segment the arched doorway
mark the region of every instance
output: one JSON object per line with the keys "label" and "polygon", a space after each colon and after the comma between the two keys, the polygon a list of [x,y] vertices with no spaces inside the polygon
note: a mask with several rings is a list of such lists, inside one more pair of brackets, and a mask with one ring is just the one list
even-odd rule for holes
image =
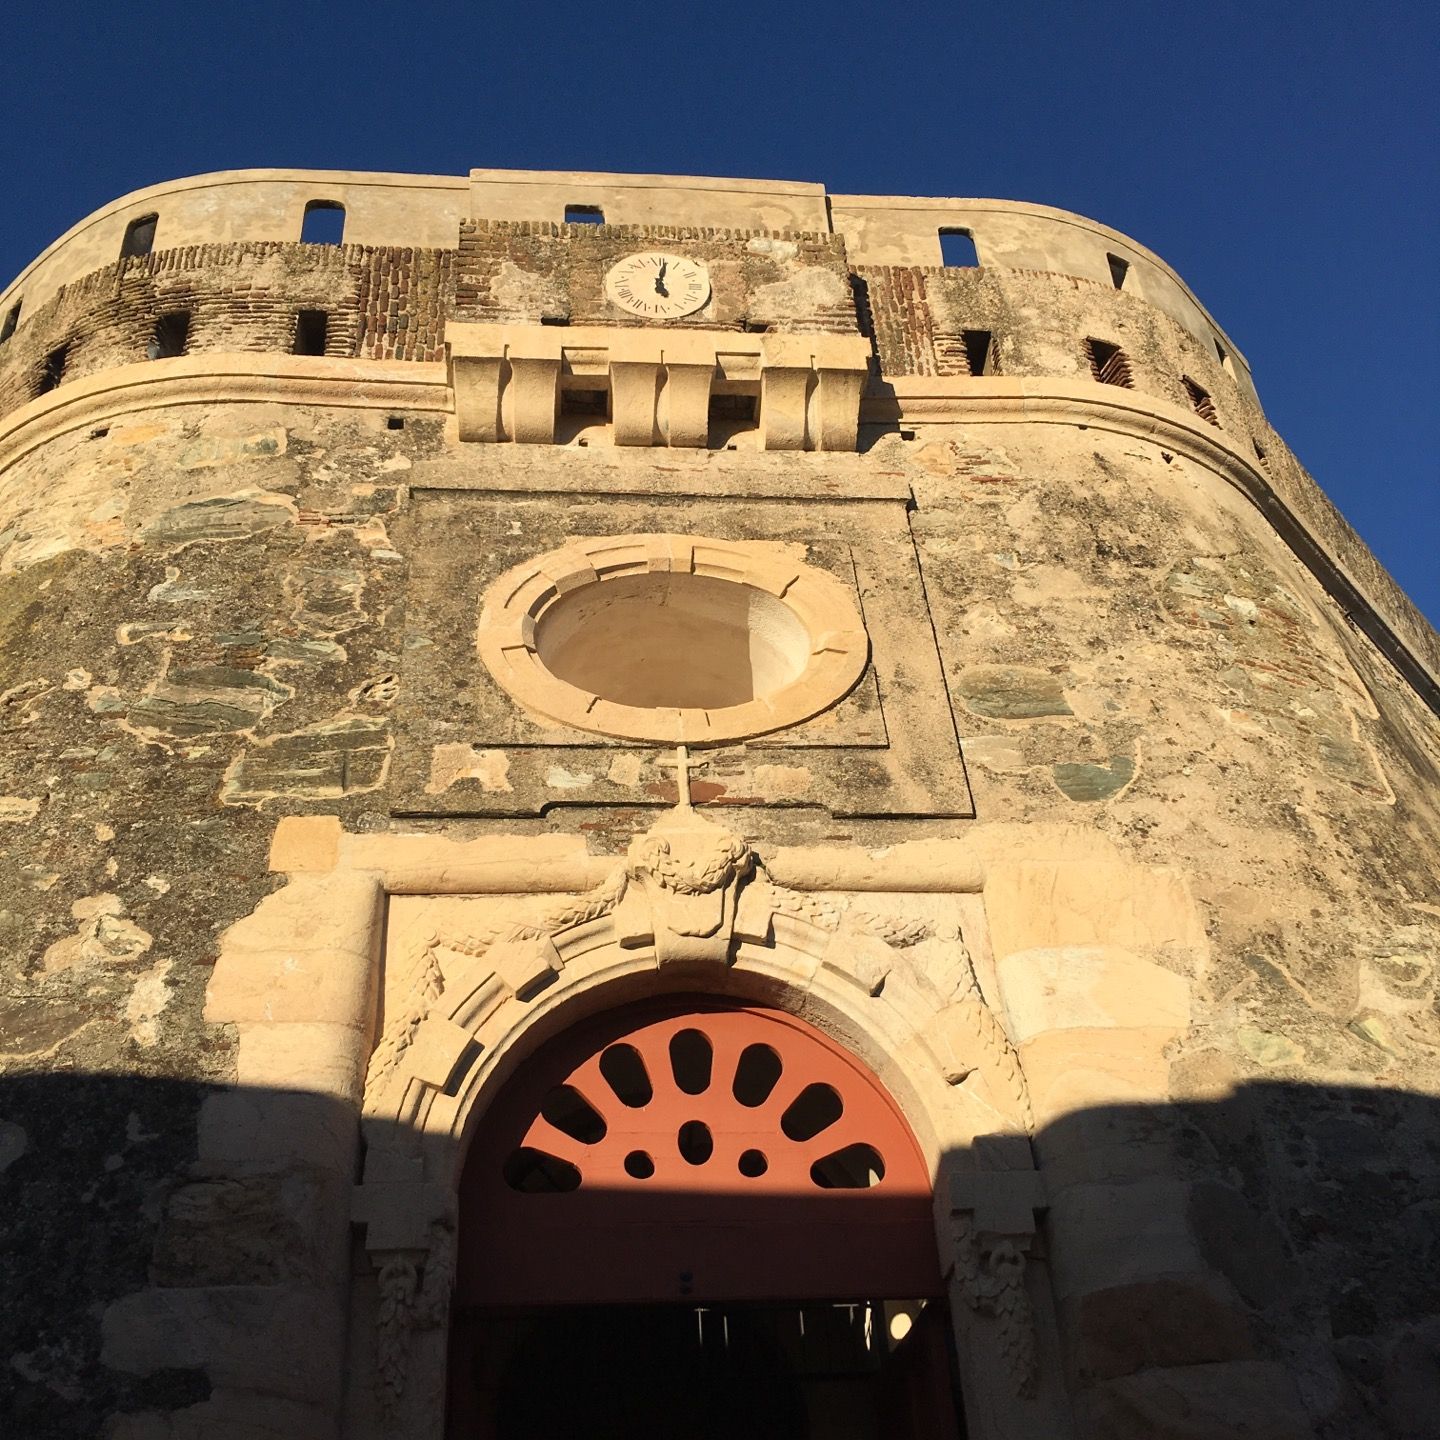
{"label": "arched doorway", "polygon": [[460,1236],[450,1366],[450,1440],[559,1436],[774,1440],[950,1440],[961,1433],[926,1165],[904,1119],[877,1079],[852,1056],[803,1021],[778,1011],[691,997],[613,1013],[558,1036],[521,1067],[488,1111],[471,1146],[460,1188]]}

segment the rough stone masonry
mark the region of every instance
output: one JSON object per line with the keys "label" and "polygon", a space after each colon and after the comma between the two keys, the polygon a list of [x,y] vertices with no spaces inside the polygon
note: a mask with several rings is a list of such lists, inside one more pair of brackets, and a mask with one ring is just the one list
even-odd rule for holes
{"label": "rough stone masonry", "polygon": [[[28,1440],[444,1436],[446,1233],[474,1123],[517,1060],[575,1016],[681,984],[605,932],[610,910],[558,912],[624,867],[673,928],[683,884],[632,849],[683,798],[756,857],[713,883],[728,945],[686,970],[682,987],[787,1009],[852,1051],[889,1086],[929,1162],[970,1436],[1418,1438],[1440,1406],[1437,896],[1440,643],[1266,422],[1240,352],[1163,260],[1096,222],[1019,202],[848,197],[769,182],[478,171],[464,178],[250,170],[177,182],[116,200],[60,237],[0,297],[0,560],[0,1337],[0,1413]],[[532,572],[553,590],[609,583],[601,553],[644,554],[633,573],[706,575],[706,543],[738,559],[714,584],[763,586],[776,565],[835,584],[862,625],[860,678],[789,723],[708,744],[696,707],[673,706],[645,741],[605,731],[592,695],[521,700],[476,643],[503,576]],[[637,320],[606,299],[605,274],[624,257],[653,250],[702,263],[711,293],[678,321]],[[1003,1241],[1022,1253],[1034,1368],[1010,1383],[1004,1324],[965,1266]],[[493,379],[494,441],[459,439],[457,325],[488,337],[464,362]],[[344,206],[344,244],[301,243],[306,205]],[[939,231],[972,233],[980,265],[943,267]],[[545,937],[562,963],[498,947],[516,925]],[[385,1288],[402,1271],[438,1302],[430,1319]],[[805,627],[792,683],[809,683],[827,639]],[[323,353],[296,354],[300,312],[324,315]],[[182,353],[152,355],[163,318],[187,316]],[[1001,1192],[1027,1195],[1012,1228],[980,1219]],[[429,933],[487,938],[422,964]],[[156,215],[153,249],[122,256],[133,221]],[[673,758],[684,742],[698,765],[682,798]],[[854,446],[824,444],[846,404]],[[682,400],[705,443],[677,443]],[[776,920],[753,929],[762,883]]]}

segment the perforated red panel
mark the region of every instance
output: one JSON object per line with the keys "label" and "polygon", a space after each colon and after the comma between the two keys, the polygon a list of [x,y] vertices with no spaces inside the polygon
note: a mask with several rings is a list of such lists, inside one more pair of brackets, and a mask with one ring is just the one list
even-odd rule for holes
{"label": "perforated red panel", "polygon": [[622,1017],[563,1036],[520,1070],[488,1117],[469,1157],[462,1187],[460,1302],[507,1305],[656,1300],[814,1299],[933,1294],[939,1289],[926,1167],[907,1125],[874,1076],[811,1027],[778,1012],[694,1004],[667,1014]]}

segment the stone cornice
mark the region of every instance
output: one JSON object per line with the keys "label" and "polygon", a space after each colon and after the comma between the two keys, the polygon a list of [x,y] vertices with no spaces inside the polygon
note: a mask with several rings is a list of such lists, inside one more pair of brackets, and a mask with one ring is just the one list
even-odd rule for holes
{"label": "stone cornice", "polygon": [[[1047,378],[885,377],[872,381],[860,404],[860,424],[1048,424],[1090,428],[1150,440],[1182,458],[1207,468],[1246,495],[1360,630],[1368,636],[1432,710],[1440,714],[1440,671],[1424,637],[1413,643],[1388,616],[1383,601],[1370,595],[1282,498],[1244,450],[1227,434],[1179,407],[1137,392],[1089,382]],[[0,420],[0,486],[9,467],[40,446],[75,430],[164,406],[254,402],[452,415],[455,401],[441,362],[380,362],[278,355],[227,354],[182,357],[124,366],[68,382]]]}
{"label": "stone cornice", "polygon": [[264,403],[449,414],[454,407],[443,362],[381,362],[265,354],[228,353],[148,361],[114,368],[71,381],[19,408],[0,421],[0,487],[8,468],[38,447],[68,433],[162,407],[227,403]]}

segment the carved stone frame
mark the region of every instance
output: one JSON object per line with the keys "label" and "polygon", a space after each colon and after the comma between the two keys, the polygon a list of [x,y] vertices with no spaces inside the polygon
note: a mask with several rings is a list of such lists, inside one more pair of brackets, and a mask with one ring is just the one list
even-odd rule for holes
{"label": "carved stone frame", "polygon": [[[145,1289],[117,1300],[106,1315],[106,1362],[141,1373],[178,1364],[203,1367],[214,1387],[194,1423],[248,1425],[317,1440],[440,1440],[443,1430],[446,1314],[458,1176],[476,1119],[518,1063],[548,1038],[590,1013],[665,991],[702,991],[782,1008],[833,1037],[875,1073],[904,1113],[935,1175],[935,1221],[949,1290],[970,1435],[980,1440],[1072,1435],[1055,1318],[1115,1281],[1111,1257],[1126,1271],[1210,1275],[1189,1242],[1166,1226],[1138,1261],[1126,1239],[1134,1225],[1173,1216],[1178,1200],[1173,1179],[1127,1177],[1125,1206],[1113,1206],[1104,1149],[1092,1155],[1084,1126],[1045,1162],[1064,1189],[1045,1188],[1032,1156],[1031,1103],[1042,1126],[1091,1104],[1164,1098],[1165,1047],[1189,1025],[1189,987],[1176,968],[1204,962],[1205,928],[1182,875],[1132,862],[1073,827],[983,827],[960,839],[915,840],[872,853],[851,846],[755,851],[692,811],[672,810],[621,859],[590,856],[580,835],[499,835],[460,842],[432,834],[345,834],[334,817],[290,817],[277,826],[270,867],[288,880],[226,933],[207,995],[206,1018],[235,1028],[238,1080],[201,1107],[199,1164],[208,1176],[296,1176],[334,1198],[308,1213],[304,1267],[265,1285]],[[868,913],[906,892],[956,896],[990,945],[976,954],[976,983],[941,995],[907,954],[907,934]],[[452,953],[436,968],[422,954],[382,956],[389,896],[531,897],[526,922],[485,937],[435,936]],[[414,1003],[392,1008],[375,1043],[381,964],[407,966],[400,989]],[[352,1202],[360,1248],[352,1248],[352,1208],[338,1202],[356,1185],[361,1107],[368,1141],[364,1175]],[[534,898],[550,894],[557,903],[537,924]]]}
{"label": "carved stone frame", "polygon": [[[477,635],[477,650],[499,685],[526,709],[580,730],[649,741],[710,744],[768,733],[805,721],[843,698],[865,671],[870,652],[864,624],[851,592],[830,574],[795,557],[793,545],[654,533],[576,538],[560,550],[532,558],[502,575],[487,590]],[[792,612],[809,637],[810,653],[800,674],[774,693],[720,709],[674,709],[617,704],[568,684],[545,668],[536,647],[537,628],[549,606],[576,590],[622,577],[663,572],[721,579],[767,593]]]}
{"label": "carved stone frame", "polygon": [[[468,948],[464,936],[435,936],[429,954],[408,959],[411,1009],[391,1018],[372,1057],[364,1100],[368,1154],[354,1204],[375,1277],[359,1284],[353,1315],[346,1435],[442,1440],[447,1335],[444,1323],[454,1245],[455,1199],[470,1134],[518,1062],[551,1036],[590,1015],[644,996],[694,990],[773,1006],[801,1017],[846,1046],[876,1073],[906,1114],[936,1176],[936,1225],[956,1329],[970,1433],[985,1440],[1068,1432],[1050,1302],[1042,1277],[1025,1267],[1043,1198],[1028,1148],[1029,1104],[1017,1056],[977,987],[949,1002],[906,960],[904,935],[885,938],[819,896],[775,884],[746,844],[685,809],[671,812],[586,892],[560,902],[542,924],[519,926]],[[434,948],[448,949],[443,989]],[[950,882],[963,889],[968,878],[961,867]]]}

